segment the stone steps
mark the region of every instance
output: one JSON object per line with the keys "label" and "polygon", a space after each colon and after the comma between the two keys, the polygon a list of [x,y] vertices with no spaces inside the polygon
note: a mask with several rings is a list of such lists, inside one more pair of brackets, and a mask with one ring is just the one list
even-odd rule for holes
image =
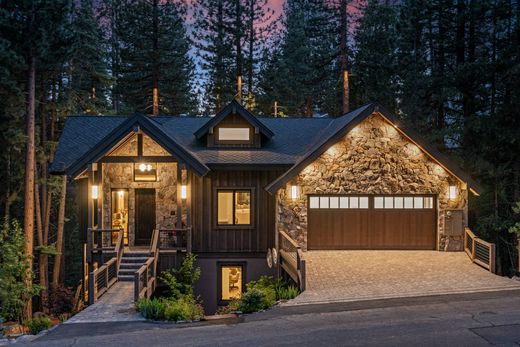
{"label": "stone steps", "polygon": [[121,259],[120,265],[118,273],[118,280],[125,282],[134,280],[135,273],[148,259],[151,253],[147,250],[133,250],[125,249],[125,250]]}

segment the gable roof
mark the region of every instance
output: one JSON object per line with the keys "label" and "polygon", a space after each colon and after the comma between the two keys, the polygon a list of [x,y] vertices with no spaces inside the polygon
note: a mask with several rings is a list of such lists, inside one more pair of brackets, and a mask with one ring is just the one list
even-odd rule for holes
{"label": "gable roof", "polygon": [[333,120],[324,131],[322,135],[300,158],[289,170],[265,187],[268,192],[273,194],[291,179],[325,152],[329,148],[345,136],[356,126],[375,112],[381,115],[396,127],[398,131],[421,148],[431,159],[435,161],[443,167],[451,174],[463,182],[467,183],[473,190],[477,194],[481,191],[481,187],[457,165],[434,147],[428,144],[417,132],[403,124],[399,124],[397,117],[387,110],[377,102],[373,102],[360,107],[340,117]]}
{"label": "gable roof", "polygon": [[252,114],[248,111],[240,104],[236,100],[232,100],[229,104],[220,111],[212,118],[208,121],[200,128],[194,133],[194,134],[197,139],[201,139],[205,135],[215,126],[220,122],[227,116],[234,113],[238,114],[241,116],[255,128],[258,128],[259,132],[265,136],[269,139],[275,134],[265,125],[261,122]]}
{"label": "gable roof", "polygon": [[[64,128],[64,134],[61,139],[51,170],[53,172],[66,172],[73,177],[84,171],[89,163],[95,162],[101,158],[108,151],[121,141],[129,134],[139,129],[144,132],[171,154],[185,163],[199,175],[205,175],[210,169],[204,164],[192,153],[179,144],[172,138],[164,133],[159,124],[158,124],[148,117],[141,114],[137,114],[133,116],[124,118],[117,117],[113,123],[100,121],[104,125],[108,125],[108,130],[95,127],[94,130],[99,130],[102,135],[97,135],[98,141],[90,144],[89,148],[82,151],[81,155],[77,155],[73,158],[63,154],[67,153],[62,142],[73,135],[69,133],[77,134],[79,132],[67,132],[67,127]],[[71,159],[68,166],[63,159]],[[88,129],[78,129],[83,134]],[[96,117],[97,120],[112,117]],[[76,140],[69,138],[67,144]],[[79,143],[84,143],[85,139],[81,138]],[[93,129],[89,129],[89,133],[93,135]]]}

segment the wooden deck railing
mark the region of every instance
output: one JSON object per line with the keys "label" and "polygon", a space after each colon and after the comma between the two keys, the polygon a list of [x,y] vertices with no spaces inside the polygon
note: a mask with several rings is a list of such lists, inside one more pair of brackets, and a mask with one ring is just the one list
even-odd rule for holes
{"label": "wooden deck railing", "polygon": [[299,286],[301,291],[305,291],[306,279],[306,263],[304,258],[303,260],[303,253],[300,246],[288,235],[284,231],[279,231],[280,238],[279,241],[280,265],[293,279]]}
{"label": "wooden deck railing", "polygon": [[[88,287],[89,304],[95,303],[111,286],[117,282],[119,267],[124,247],[123,234],[123,230],[116,230],[118,233],[117,241],[114,249],[116,256],[112,258],[100,267],[89,274]],[[101,236],[104,232],[108,232],[105,230],[99,230]],[[110,230],[111,234],[116,231]]]}
{"label": "wooden deck railing", "polygon": [[[87,261],[91,263],[93,254],[95,253],[103,255],[104,252],[109,253],[115,252],[117,246],[120,242],[119,238],[119,234],[122,233],[123,229],[105,229],[89,228],[87,231]],[[109,239],[112,240],[113,233],[118,233],[118,239],[114,245],[103,239],[105,239],[104,235],[109,234]]]}
{"label": "wooden deck railing", "polygon": [[496,255],[495,244],[485,241],[477,237],[469,228],[465,228],[464,239],[464,249],[465,251],[473,262],[489,270],[490,272],[495,273],[496,271]]}
{"label": "wooden deck railing", "polygon": [[162,250],[184,250],[191,254],[192,234],[192,227],[187,227],[185,228],[163,229],[159,229],[159,243],[158,247]]}
{"label": "wooden deck railing", "polygon": [[159,239],[160,231],[154,229],[150,246],[150,257],[146,261],[134,274],[134,301],[137,301],[142,298],[150,298],[156,288],[157,280],[157,262],[160,250],[159,247]]}

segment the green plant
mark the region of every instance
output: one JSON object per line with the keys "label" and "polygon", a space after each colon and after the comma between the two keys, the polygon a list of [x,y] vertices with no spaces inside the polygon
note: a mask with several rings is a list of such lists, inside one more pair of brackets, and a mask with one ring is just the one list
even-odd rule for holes
{"label": "green plant", "polygon": [[[516,234],[517,237],[520,238],[520,222],[516,222],[514,225],[509,228],[509,232],[515,234]],[[520,215],[520,202],[516,202],[516,205],[512,207],[513,211],[515,215]]]}
{"label": "green plant", "polygon": [[202,306],[195,300],[187,296],[174,301],[172,300],[165,300],[165,320],[175,321],[198,320],[202,318],[204,314]]}
{"label": "green plant", "polygon": [[250,282],[246,284],[246,293],[254,290],[258,290],[262,295],[262,309],[268,308],[274,305],[276,301],[277,297],[275,287],[275,282],[271,276],[262,276],[259,280]]}
{"label": "green plant", "polygon": [[286,286],[283,286],[278,289],[277,294],[277,298],[280,300],[287,300],[292,299],[299,295],[299,290],[296,286],[290,285]]}
{"label": "green plant", "polygon": [[50,318],[49,318],[45,316],[41,317],[36,317],[27,321],[26,324],[31,334],[35,335],[39,333],[44,330],[48,329],[53,326],[52,325]]}
{"label": "green plant", "polygon": [[240,302],[239,310],[244,313],[250,313],[259,311],[271,307],[266,305],[266,300],[265,293],[259,289],[255,288],[247,290],[243,295]]}
{"label": "green plant", "polygon": [[23,321],[23,309],[28,299],[34,295],[38,295],[41,289],[39,285],[33,285],[28,288],[25,283],[27,276],[33,276],[29,268],[28,257],[24,254],[25,244],[23,231],[17,221],[14,220],[10,223],[3,223],[0,229],[0,314],[7,320],[14,320]]}
{"label": "green plant", "polygon": [[221,315],[224,314],[237,313],[235,312],[240,311],[241,299],[236,299],[231,301],[225,306],[219,307],[216,313]]}
{"label": "green plant", "polygon": [[52,288],[49,292],[49,297],[50,311],[54,316],[58,316],[64,313],[71,312],[73,308],[74,293],[72,288],[63,286],[64,285],[60,285],[55,288]]}
{"label": "green plant", "polygon": [[160,320],[164,319],[166,306],[163,299],[155,299],[157,298],[152,299],[144,298],[146,299],[141,299],[137,302],[136,307],[137,311],[138,311],[147,319],[156,320]]}
{"label": "green plant", "polygon": [[173,268],[162,273],[160,279],[164,282],[168,289],[168,296],[172,299],[178,299],[184,296],[188,296],[193,297],[193,287],[200,277],[201,272],[200,267],[195,267],[196,256],[193,254],[188,254],[184,259],[179,269]]}

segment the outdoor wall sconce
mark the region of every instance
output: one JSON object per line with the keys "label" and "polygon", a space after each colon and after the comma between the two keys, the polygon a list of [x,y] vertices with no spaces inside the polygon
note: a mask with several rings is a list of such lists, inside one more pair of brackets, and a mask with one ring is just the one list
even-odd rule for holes
{"label": "outdoor wall sconce", "polygon": [[187,186],[185,185],[181,185],[181,197],[182,199],[186,199],[187,197]]}
{"label": "outdoor wall sconce", "polygon": [[449,199],[452,200],[456,199],[458,194],[457,188],[458,187],[454,185],[450,185],[449,188]]}
{"label": "outdoor wall sconce", "polygon": [[291,188],[291,196],[292,200],[296,200],[298,197],[298,186],[294,185],[292,185]]}
{"label": "outdoor wall sconce", "polygon": [[91,193],[92,199],[98,199],[98,186],[96,185],[92,185],[91,189]]}

